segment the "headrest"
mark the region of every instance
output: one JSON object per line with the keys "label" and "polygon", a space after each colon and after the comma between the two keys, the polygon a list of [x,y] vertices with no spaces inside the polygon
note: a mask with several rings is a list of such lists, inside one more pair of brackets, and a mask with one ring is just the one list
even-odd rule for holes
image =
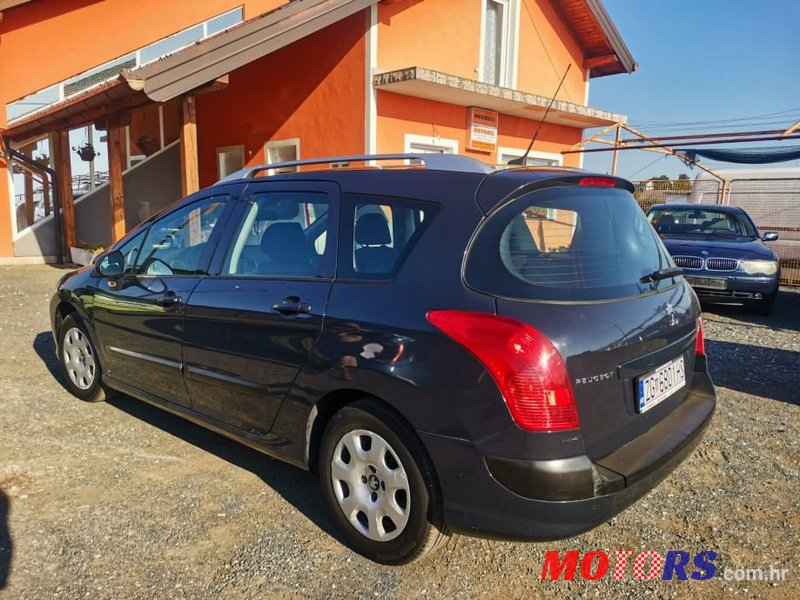
{"label": "headrest", "polygon": [[258,211],[257,219],[261,221],[282,221],[295,219],[299,213],[299,202],[291,198],[287,198],[285,193],[276,194],[268,193],[262,193],[255,196],[259,208]]}
{"label": "headrest", "polygon": [[368,213],[360,216],[357,221],[355,227],[355,242],[362,246],[373,246],[386,245],[391,242],[391,237],[387,221],[384,215],[376,213]]}
{"label": "headrest", "polygon": [[657,231],[665,233],[671,233],[672,228],[676,225],[676,219],[671,215],[663,215],[658,221],[656,225]]}
{"label": "headrest", "polygon": [[272,260],[278,262],[288,262],[302,260],[306,255],[305,238],[301,224],[294,222],[285,222],[271,224],[262,235],[261,244],[261,250]]}

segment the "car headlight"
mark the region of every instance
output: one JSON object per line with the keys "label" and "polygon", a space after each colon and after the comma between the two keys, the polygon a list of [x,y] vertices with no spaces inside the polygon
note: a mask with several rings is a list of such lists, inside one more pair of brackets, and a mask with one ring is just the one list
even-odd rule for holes
{"label": "car headlight", "polygon": [[740,264],[743,271],[749,275],[754,275],[758,274],[769,275],[775,274],[778,270],[778,261],[762,260],[743,260]]}

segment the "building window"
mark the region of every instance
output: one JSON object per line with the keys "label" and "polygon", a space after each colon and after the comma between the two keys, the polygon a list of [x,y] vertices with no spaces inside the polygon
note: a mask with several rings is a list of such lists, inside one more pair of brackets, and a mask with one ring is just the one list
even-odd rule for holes
{"label": "building window", "polygon": [[218,178],[221,179],[244,168],[244,145],[232,146],[217,148],[217,158]]}
{"label": "building window", "polygon": [[[459,148],[457,140],[426,136],[422,136],[411,134],[405,134],[405,153],[439,153],[458,154]],[[417,159],[412,159],[409,164],[419,164],[422,162]]]}
{"label": "building window", "polygon": [[482,31],[483,43],[482,81],[504,87],[514,87],[515,83],[516,59],[517,49],[516,41],[518,29],[518,0],[484,0],[483,33]]}
{"label": "building window", "polygon": [[[556,167],[563,165],[563,159],[562,154],[537,151],[532,150],[528,155],[525,162],[527,166],[541,166]],[[523,156],[525,152],[525,149],[507,148],[498,148],[498,163],[505,165],[511,160]]]}
{"label": "building window", "polygon": [[[271,141],[265,145],[265,152],[268,164],[273,164],[296,161],[300,159],[300,142],[299,138],[292,138],[290,139]],[[276,174],[297,172],[298,168],[294,166],[270,169],[269,174]]]}

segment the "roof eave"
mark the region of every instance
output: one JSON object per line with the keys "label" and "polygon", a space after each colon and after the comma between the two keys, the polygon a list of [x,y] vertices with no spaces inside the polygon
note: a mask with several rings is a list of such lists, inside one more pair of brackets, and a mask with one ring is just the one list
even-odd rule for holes
{"label": "roof eave", "polygon": [[618,61],[617,65],[611,65],[606,68],[592,69],[591,77],[600,77],[614,74],[627,73],[632,73],[637,70],[638,65],[613,22],[609,14],[600,0],[585,0],[594,17],[606,36],[610,45],[617,57]]}

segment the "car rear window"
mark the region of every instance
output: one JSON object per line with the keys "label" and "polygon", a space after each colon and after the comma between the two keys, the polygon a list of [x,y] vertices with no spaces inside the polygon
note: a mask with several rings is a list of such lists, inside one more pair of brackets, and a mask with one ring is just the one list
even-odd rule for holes
{"label": "car rear window", "polygon": [[674,277],[655,282],[642,281],[643,277],[674,264],[631,194],[625,190],[570,186],[529,192],[505,204],[483,223],[470,247],[466,263],[465,280],[471,288],[498,296],[530,300],[559,301],[593,301],[613,299],[644,293],[673,284]]}

